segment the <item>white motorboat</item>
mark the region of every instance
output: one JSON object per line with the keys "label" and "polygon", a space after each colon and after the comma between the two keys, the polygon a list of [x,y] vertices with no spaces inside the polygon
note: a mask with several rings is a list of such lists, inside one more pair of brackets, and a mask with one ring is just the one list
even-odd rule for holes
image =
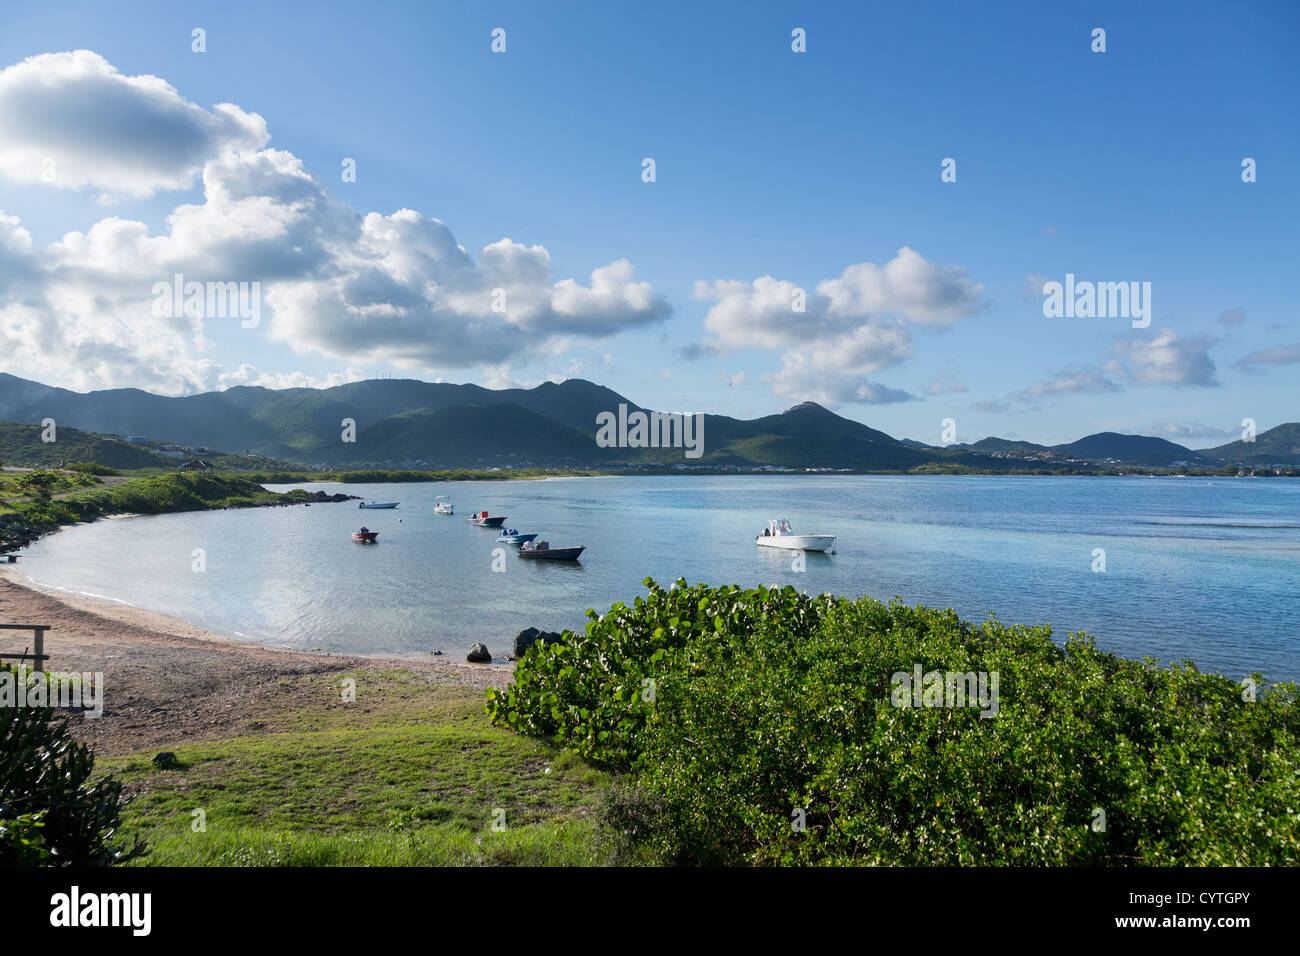
{"label": "white motorboat", "polygon": [[453,506],[448,496],[437,496],[435,508],[435,513],[440,514],[449,515],[453,514]]}
{"label": "white motorboat", "polygon": [[760,546],[784,549],[833,553],[836,536],[827,534],[797,534],[793,532],[788,519],[771,519],[769,523],[768,529],[756,537],[756,544]]}
{"label": "white motorboat", "polygon": [[400,502],[382,502],[372,501],[368,503],[364,502],[359,503],[359,508],[364,509],[393,509],[397,508]]}

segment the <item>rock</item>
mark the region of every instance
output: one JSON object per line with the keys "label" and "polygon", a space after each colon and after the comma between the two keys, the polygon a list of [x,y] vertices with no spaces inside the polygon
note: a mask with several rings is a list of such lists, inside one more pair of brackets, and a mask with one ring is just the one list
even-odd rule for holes
{"label": "rock", "polygon": [[466,659],[470,662],[483,663],[490,662],[492,658],[491,654],[487,647],[481,643],[475,643],[470,649]]}
{"label": "rock", "polygon": [[173,752],[159,752],[153,759],[153,764],[160,769],[175,769],[181,766],[180,762]]}
{"label": "rock", "polygon": [[512,651],[512,657],[516,659],[522,659],[529,648],[535,644],[560,643],[562,639],[559,633],[542,631],[533,627],[529,627],[518,633],[514,639]]}

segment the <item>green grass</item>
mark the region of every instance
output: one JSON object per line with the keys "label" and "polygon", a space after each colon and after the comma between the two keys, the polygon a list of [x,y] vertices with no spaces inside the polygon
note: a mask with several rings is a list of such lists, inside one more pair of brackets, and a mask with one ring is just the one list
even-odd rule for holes
{"label": "green grass", "polygon": [[[162,770],[152,766],[153,752],[98,760],[99,768],[117,773],[135,797],[126,809],[124,834],[143,836],[152,849],[139,865],[409,865],[464,864],[590,865],[603,862],[591,811],[607,782],[605,775],[543,743],[491,726],[483,712],[482,691],[432,682],[413,671],[363,671],[285,680],[238,737],[176,746],[180,769]],[[357,703],[341,702],[341,680],[349,676],[357,679]],[[206,813],[206,833],[192,830],[196,808]],[[494,813],[504,809],[505,830],[494,830]]]}

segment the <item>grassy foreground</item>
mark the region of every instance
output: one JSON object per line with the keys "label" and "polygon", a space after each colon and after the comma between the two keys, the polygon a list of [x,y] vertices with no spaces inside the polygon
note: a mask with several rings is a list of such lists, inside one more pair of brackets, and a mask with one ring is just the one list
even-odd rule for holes
{"label": "grassy foreground", "polygon": [[[283,680],[278,692],[251,717],[246,735],[176,747],[179,768],[161,769],[152,764],[153,753],[97,759],[97,769],[112,771],[135,796],[124,813],[124,836],[143,836],[151,851],[135,865],[589,865],[603,862],[591,812],[607,782],[605,775],[539,741],[489,726],[480,690],[435,683],[412,671],[358,671]],[[345,677],[356,679],[356,703],[343,703],[341,686]],[[203,810],[205,831],[198,831],[195,810]]]}

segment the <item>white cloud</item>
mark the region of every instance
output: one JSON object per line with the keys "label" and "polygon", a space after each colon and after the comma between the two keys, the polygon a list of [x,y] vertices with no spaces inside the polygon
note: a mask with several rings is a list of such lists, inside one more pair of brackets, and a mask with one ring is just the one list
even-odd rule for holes
{"label": "white cloud", "polygon": [[867,380],[866,376],[910,356],[913,350],[907,331],[901,322],[864,325],[845,335],[790,349],[782,355],[782,369],[763,378],[779,396],[828,404],[850,403],[883,404],[912,400],[915,396]]}
{"label": "white cloud", "polygon": [[867,262],[850,265],[837,278],[821,281],[810,295],[795,283],[766,276],[748,282],[737,279],[695,283],[694,298],[713,302],[703,323],[712,337],[678,351],[683,358],[690,359],[751,347],[781,351],[782,369],[763,378],[779,396],[830,403],[884,403],[914,399],[909,393],[867,381],[865,375],[895,365],[914,354],[910,325],[945,328],[978,312],[983,287],[969,281],[963,268],[932,264],[912,249],[903,246],[894,258],[882,266]]}
{"label": "white cloud", "polygon": [[1212,340],[1200,336],[1181,340],[1171,328],[1161,328],[1153,336],[1140,338],[1122,338],[1115,341],[1112,348],[1116,357],[1103,367],[1112,374],[1120,375],[1136,385],[1166,385],[1200,387],[1219,386],[1214,363],[1207,352]]}
{"label": "white cloud", "polygon": [[[203,356],[213,345],[207,336],[221,322],[227,335],[248,335],[251,348],[265,336],[301,352],[363,365],[392,365],[434,376],[438,371],[526,361],[567,348],[571,338],[598,339],[667,318],[672,309],[622,258],[595,269],[587,282],[551,278],[547,249],[502,239],[483,248],[476,263],[443,222],[408,209],[361,215],[330,197],[297,156],[265,145],[265,123],[232,107],[206,114],[156,77],[124,78],[94,53],[39,56],[0,73],[0,124],[28,123],[32,90],[44,81],[48,118],[14,148],[0,137],[0,173],[16,175],[32,145],[60,144],[77,179],[61,179],[134,194],[186,184],[201,167],[203,201],[176,206],[157,236],[143,223],[112,216],[37,250],[16,218],[0,215],[0,354],[12,370],[79,388],[131,385],[170,394],[192,392],[254,373],[225,371]],[[268,313],[257,331],[238,329],[236,318],[154,315],[152,288],[180,273],[186,281],[259,283]],[[67,98],[83,97],[104,114],[84,129],[73,122],[80,107]]]}
{"label": "white cloud", "polygon": [[188,188],[207,161],[230,151],[258,150],[270,140],[264,119],[225,102],[208,110],[187,101],[165,81],[152,75],[126,77],[95,52],[80,50],[33,56],[0,72],[0,175],[27,184],[45,183],[64,188],[96,187],[111,195],[147,196],[158,190]]}
{"label": "white cloud", "polygon": [[894,258],[881,267],[867,261],[847,267],[839,278],[825,281],[818,285],[817,293],[830,299],[830,314],[857,318],[877,314],[893,314],[901,316],[918,325],[947,327],[978,312],[983,286],[969,281],[964,268],[936,265],[908,247],[901,247]]}

